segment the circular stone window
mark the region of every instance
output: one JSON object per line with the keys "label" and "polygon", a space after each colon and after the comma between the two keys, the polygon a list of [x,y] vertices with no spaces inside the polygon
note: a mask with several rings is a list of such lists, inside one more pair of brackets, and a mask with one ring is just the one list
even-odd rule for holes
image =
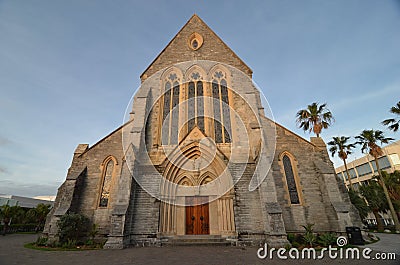
{"label": "circular stone window", "polygon": [[203,37],[199,34],[197,32],[193,32],[195,33],[192,33],[188,40],[188,44],[191,49],[193,50],[197,50],[202,46],[203,42]]}

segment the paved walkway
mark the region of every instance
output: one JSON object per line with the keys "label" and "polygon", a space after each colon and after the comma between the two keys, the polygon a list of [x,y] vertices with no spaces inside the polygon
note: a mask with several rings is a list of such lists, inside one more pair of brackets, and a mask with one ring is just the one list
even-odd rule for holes
{"label": "paved walkway", "polygon": [[[268,258],[262,260],[257,257],[257,248],[221,247],[203,246],[205,247],[158,247],[132,248],[121,250],[103,250],[81,251],[42,251],[23,248],[23,244],[35,241],[38,235],[33,235],[11,234],[13,235],[0,236],[0,265],[44,265],[42,264],[55,265],[71,264],[76,265],[120,265],[143,264],[147,265],[160,264],[188,264],[192,265],[201,264],[209,264],[213,265],[222,264],[297,264],[343,264],[347,265],[356,264],[400,264],[400,256],[394,261],[382,261],[338,260],[332,260],[328,259],[320,260],[277,260],[276,253],[272,260]],[[399,253],[399,239],[398,235],[379,235],[382,239],[382,245],[391,248],[394,242],[396,253]],[[370,245],[378,249],[380,244]]]}
{"label": "paved walkway", "polygon": [[[400,234],[392,234],[378,233],[373,234],[381,239],[377,242],[372,244],[367,245],[364,247],[368,247],[376,251],[389,253],[395,253],[400,256]],[[398,265],[399,263],[400,265],[400,259],[399,261]]]}

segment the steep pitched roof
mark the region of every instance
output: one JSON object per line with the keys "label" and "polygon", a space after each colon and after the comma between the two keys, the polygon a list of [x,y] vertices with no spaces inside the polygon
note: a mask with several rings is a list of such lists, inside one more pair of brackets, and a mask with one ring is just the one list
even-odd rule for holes
{"label": "steep pitched roof", "polygon": [[[230,65],[239,69],[251,77],[252,71],[217,35],[201,18],[194,14],[182,28],[140,76],[142,81],[156,72],[176,63],[195,60],[205,60],[216,61]],[[203,44],[199,49],[194,50],[189,47],[189,38],[194,33],[199,33],[203,38]]]}

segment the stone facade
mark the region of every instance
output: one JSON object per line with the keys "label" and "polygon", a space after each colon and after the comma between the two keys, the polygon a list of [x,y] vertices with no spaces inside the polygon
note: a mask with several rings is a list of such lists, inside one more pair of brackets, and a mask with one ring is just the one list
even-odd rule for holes
{"label": "stone facade", "polygon": [[[106,248],[160,244],[190,235],[206,234],[213,238],[217,237],[241,244],[259,244],[266,241],[273,246],[281,246],[287,244],[286,233],[302,231],[301,225],[314,222],[316,231],[343,233],[346,226],[359,224],[359,219],[350,202],[342,182],[338,180],[324,144],[321,138],[312,138],[308,141],[300,137],[268,118],[263,107],[260,94],[251,81],[252,70],[195,14],[141,76],[142,86],[135,96],[131,116],[126,123],[91,147],[81,143],[76,149],[66,180],[59,189],[54,207],[48,216],[44,232],[52,241],[57,239],[57,220],[63,215],[70,212],[83,213],[99,226],[100,235],[107,239]],[[214,119],[221,117],[222,130]],[[176,113],[173,108],[174,102],[179,103]],[[194,205],[190,202],[208,200]],[[190,112],[195,113],[191,122]]]}

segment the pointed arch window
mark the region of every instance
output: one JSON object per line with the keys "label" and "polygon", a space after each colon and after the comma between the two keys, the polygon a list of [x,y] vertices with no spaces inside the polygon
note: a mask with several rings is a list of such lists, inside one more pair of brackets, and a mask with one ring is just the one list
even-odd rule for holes
{"label": "pointed arch window", "polygon": [[284,170],[288,189],[291,204],[300,204],[300,201],[297,187],[294,173],[293,169],[292,162],[288,155],[285,154],[282,159],[283,161]]}
{"label": "pointed arch window", "polygon": [[177,77],[171,74],[170,77],[170,81],[165,82],[164,92],[164,96],[162,122],[161,127],[162,125],[162,144],[170,145],[171,144],[177,144],[178,140],[178,131],[179,111],[179,107],[176,106],[179,104],[180,86],[178,82],[173,80]]}
{"label": "pointed arch window", "polygon": [[[204,100],[203,81],[190,81],[188,85],[188,130],[189,132],[193,129],[195,125],[204,133],[205,132],[204,121]],[[200,74],[194,73],[191,77],[197,77],[196,80]]]}
{"label": "pointed arch window", "polygon": [[105,165],[103,169],[102,178],[102,185],[99,203],[99,207],[107,207],[109,202],[112,179],[112,175],[114,168],[114,162],[111,158]]}
{"label": "pointed arch window", "polygon": [[[215,139],[216,143],[231,143],[231,124],[229,104],[228,90],[227,83],[225,79],[214,79],[212,82],[212,94],[213,98],[214,124],[214,131]],[[221,77],[221,72],[215,73],[215,77]]]}

